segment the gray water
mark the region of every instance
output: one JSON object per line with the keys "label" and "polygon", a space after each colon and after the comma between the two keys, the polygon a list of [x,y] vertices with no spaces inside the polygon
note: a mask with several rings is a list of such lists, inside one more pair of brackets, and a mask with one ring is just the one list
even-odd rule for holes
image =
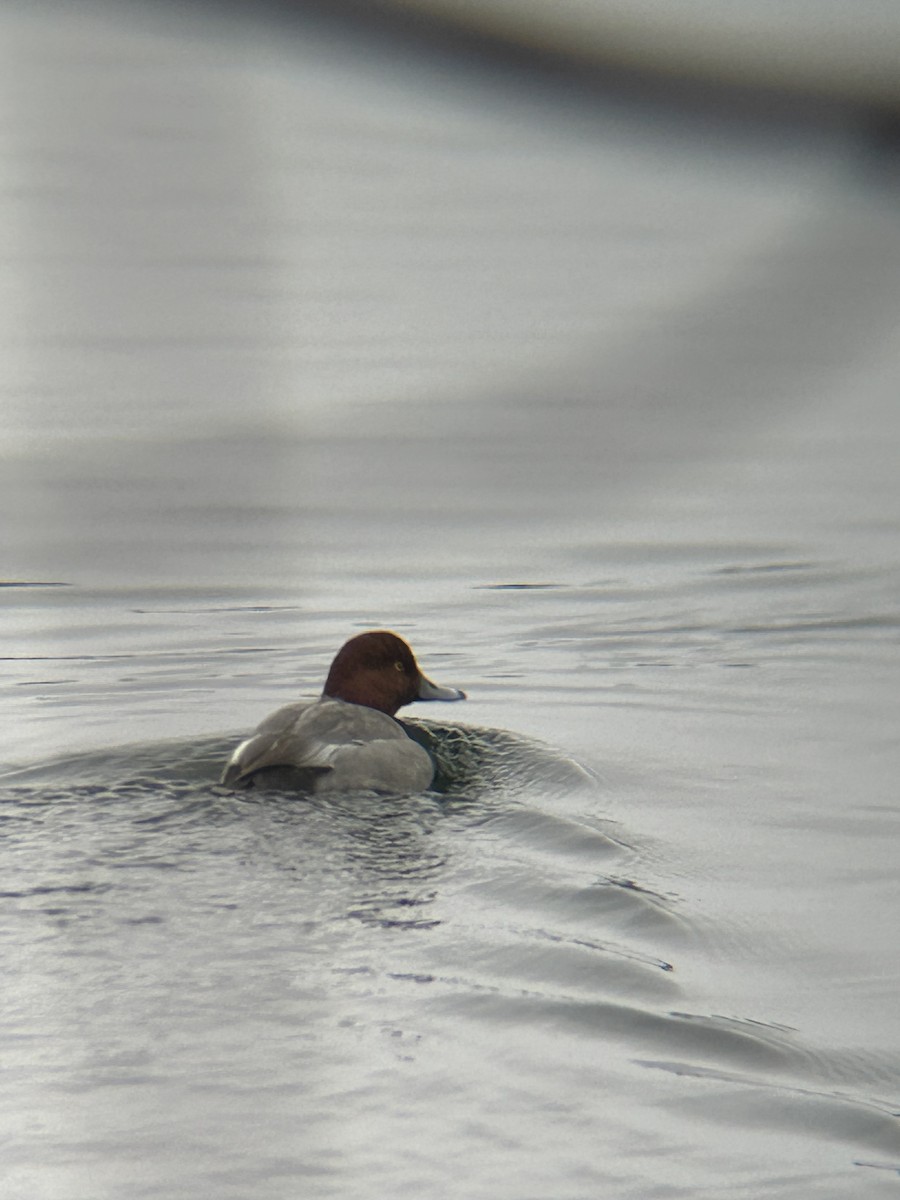
{"label": "gray water", "polygon": [[[583,1198],[896,1196],[900,1187],[896,699],[898,694],[900,242],[895,198],[855,117],[668,109],[499,66],[411,55],[325,24],[209,27],[202,13],[175,26],[141,9],[36,7],[4,11],[2,495],[3,655],[0,1175],[10,1200],[350,1197]],[[467,690],[465,706],[414,708],[443,754],[440,790],[417,797],[234,795],[215,787],[228,750],[275,706],[320,687],[332,654],[349,634],[374,625],[403,633],[432,677]]]}

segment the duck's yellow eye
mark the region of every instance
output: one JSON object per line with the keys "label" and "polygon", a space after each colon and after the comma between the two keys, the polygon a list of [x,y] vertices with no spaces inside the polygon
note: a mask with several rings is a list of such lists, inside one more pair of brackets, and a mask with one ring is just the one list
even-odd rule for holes
{"label": "duck's yellow eye", "polygon": [[399,661],[395,661],[394,668],[399,672],[404,672],[404,667],[403,663]]}

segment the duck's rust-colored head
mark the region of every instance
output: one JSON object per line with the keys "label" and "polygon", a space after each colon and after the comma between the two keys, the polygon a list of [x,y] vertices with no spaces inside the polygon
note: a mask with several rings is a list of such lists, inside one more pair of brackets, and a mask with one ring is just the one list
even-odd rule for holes
{"label": "duck's rust-colored head", "polygon": [[441,687],[428,680],[419,669],[412,651],[405,641],[390,631],[372,631],[357,635],[344,644],[333,661],[323,691],[324,696],[370,707],[392,716],[403,706],[417,700],[435,700],[452,701],[465,699],[465,694],[457,689]]}

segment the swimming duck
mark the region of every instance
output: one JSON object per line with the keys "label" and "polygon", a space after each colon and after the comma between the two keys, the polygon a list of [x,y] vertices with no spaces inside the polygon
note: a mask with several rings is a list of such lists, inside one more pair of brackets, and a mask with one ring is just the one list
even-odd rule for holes
{"label": "swimming duck", "polygon": [[412,740],[394,716],[400,707],[416,700],[465,700],[464,692],[436,685],[423,675],[408,644],[390,631],[373,631],[357,635],[344,644],[332,662],[320,699],[290,703],[274,712],[259,725],[253,735],[236,748],[225,768],[220,782],[227,786],[245,788],[257,783],[316,792],[366,790],[407,793],[427,790],[434,778],[434,763],[424,747]]}

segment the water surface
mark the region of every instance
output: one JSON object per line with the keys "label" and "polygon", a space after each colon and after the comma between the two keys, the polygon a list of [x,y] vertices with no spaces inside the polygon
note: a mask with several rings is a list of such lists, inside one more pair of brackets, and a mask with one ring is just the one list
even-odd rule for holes
{"label": "water surface", "polygon": [[[900,1188],[896,925],[898,614],[897,220],[892,199],[858,170],[862,152],[853,121],[691,123],[496,77],[365,54],[310,27],[283,45],[220,33],[200,46],[189,32],[96,10],[79,20],[4,16],[15,112],[0,217],[14,233],[4,303],[4,742],[0,800],[5,984],[0,1002],[4,1195],[22,1200],[324,1197],[886,1197]],[[328,798],[224,793],[215,783],[228,750],[275,706],[317,689],[340,642],[369,626],[393,627],[412,642],[427,673],[471,697],[453,710],[418,707],[452,758],[465,725],[464,767],[428,796]]]}

